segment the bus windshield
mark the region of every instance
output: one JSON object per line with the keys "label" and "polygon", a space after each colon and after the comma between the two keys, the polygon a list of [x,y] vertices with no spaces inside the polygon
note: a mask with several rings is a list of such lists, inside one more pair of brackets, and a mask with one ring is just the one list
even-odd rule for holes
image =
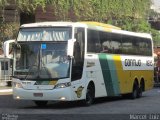
{"label": "bus windshield", "polygon": [[43,28],[45,27],[41,28],[43,27],[36,27],[34,28],[21,28],[18,35],[17,41],[68,41],[66,40],[71,39],[71,31],[72,31],[71,27],[49,27]]}
{"label": "bus windshield", "polygon": [[34,79],[38,80],[43,79],[49,80],[47,79],[56,79],[65,78],[69,77],[69,71],[70,61],[67,56],[67,43],[66,41],[62,42],[37,42],[33,41],[31,42],[19,42],[15,48],[16,64],[15,72],[14,73],[14,77],[21,79],[30,79],[30,80]]}

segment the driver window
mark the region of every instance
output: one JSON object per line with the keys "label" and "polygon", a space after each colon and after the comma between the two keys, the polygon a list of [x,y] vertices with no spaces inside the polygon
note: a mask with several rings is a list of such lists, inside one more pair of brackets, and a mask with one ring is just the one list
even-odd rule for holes
{"label": "driver window", "polygon": [[74,50],[73,54],[74,56],[72,64],[72,74],[71,78],[72,76],[72,81],[75,80],[81,79],[83,70],[84,58],[84,38],[85,40],[84,33],[84,28],[75,28],[75,36],[76,42],[74,44]]}

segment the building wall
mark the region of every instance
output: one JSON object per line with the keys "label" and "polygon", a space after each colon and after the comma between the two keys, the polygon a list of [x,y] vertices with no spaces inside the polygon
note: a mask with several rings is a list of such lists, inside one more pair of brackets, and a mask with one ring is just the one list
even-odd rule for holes
{"label": "building wall", "polygon": [[35,20],[36,22],[47,21],[55,21],[56,19],[53,13],[54,13],[53,10],[54,12],[53,7],[52,5],[47,5],[46,9],[44,10],[40,7],[37,8],[35,12]]}
{"label": "building wall", "polygon": [[18,11],[15,3],[14,0],[8,2],[10,2],[10,5],[8,5],[0,9],[0,19],[1,17],[0,21],[3,23],[14,22],[19,22],[19,17],[20,19],[19,15],[19,11]]}

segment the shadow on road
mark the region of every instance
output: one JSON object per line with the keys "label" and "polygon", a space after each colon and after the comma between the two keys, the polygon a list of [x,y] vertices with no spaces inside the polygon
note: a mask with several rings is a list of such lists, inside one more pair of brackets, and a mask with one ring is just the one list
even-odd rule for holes
{"label": "shadow on road", "polygon": [[[52,101],[47,104],[47,106],[43,107],[37,107],[34,103],[33,101],[27,100],[14,100],[12,96],[13,95],[0,95],[0,101],[1,99],[0,108],[8,108],[25,109],[66,109],[82,107],[88,107],[84,105],[83,101],[66,102],[58,102]],[[122,101],[129,100],[134,101],[127,97],[123,97],[119,96],[117,97],[107,97],[99,98],[95,99],[95,100],[92,106],[108,103],[112,102],[112,103],[120,101]],[[147,96],[143,95],[142,98],[146,97]]]}
{"label": "shadow on road", "polygon": [[[50,102],[46,105],[48,106],[43,107],[39,107],[35,105],[36,106],[28,106],[24,108],[26,109],[67,109],[74,108],[85,107],[89,107],[84,105],[86,104],[83,103],[83,101],[73,101],[71,102]],[[106,103],[120,101],[129,100],[133,101],[132,99],[125,97],[120,96],[116,97],[110,97],[96,98],[94,102],[91,106],[93,106]],[[142,98],[146,97],[147,96],[142,96]],[[140,97],[139,99],[141,99]]]}

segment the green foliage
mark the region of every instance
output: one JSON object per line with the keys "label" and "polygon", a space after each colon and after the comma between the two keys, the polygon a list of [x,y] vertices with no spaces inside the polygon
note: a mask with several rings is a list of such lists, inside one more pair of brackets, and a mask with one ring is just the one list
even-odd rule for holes
{"label": "green foliage", "polygon": [[[135,18],[142,18],[146,17],[151,4],[150,0],[104,0],[15,0],[18,6],[18,8],[22,10],[23,11],[30,12],[34,12],[37,7],[40,6],[45,10],[46,5],[52,5],[53,7],[53,13],[57,18],[57,20],[72,20],[74,19],[75,21],[84,20],[106,21],[107,21],[110,19],[118,19],[126,17]],[[71,15],[72,13],[72,17]]]}
{"label": "green foliage", "polygon": [[[44,11],[45,13],[45,7],[46,9],[47,5],[53,6],[53,15],[55,16],[56,20],[65,21],[97,21],[111,24],[122,28],[122,29],[139,32],[143,32],[152,33],[154,40],[159,40],[159,34],[160,33],[155,30],[151,29],[151,25],[147,22],[148,16],[153,16],[151,17],[159,16],[158,14],[153,11],[150,10],[151,2],[151,0],[14,0],[16,3],[18,8],[22,11],[30,13],[34,13],[37,7],[41,7]],[[8,4],[7,0],[0,0],[0,6],[2,6]]]}
{"label": "green foliage", "polygon": [[0,40],[3,41],[9,39],[11,39],[16,38],[19,27],[19,24],[17,23],[9,23],[3,24],[5,23],[1,24],[0,25],[0,34],[1,32],[0,36]]}
{"label": "green foliage", "polygon": [[155,46],[159,46],[160,44],[160,32],[154,29],[151,29],[151,31],[154,43]]}
{"label": "green foliage", "polygon": [[21,11],[30,13],[34,13],[36,8],[39,6],[40,6],[44,9],[46,5],[47,1],[45,0],[15,0],[18,7]]}
{"label": "green foliage", "polygon": [[0,0],[0,8],[3,7],[8,4],[7,0]]}
{"label": "green foliage", "polygon": [[[53,12],[58,18],[58,19],[63,20],[70,19],[70,14],[72,11],[75,16],[75,20],[82,20],[87,19],[99,21],[104,21],[110,19],[117,19],[126,17],[135,18],[143,18],[147,16],[148,10],[150,8],[151,2],[150,0],[104,0],[14,0],[20,10],[27,12],[35,12],[35,9],[40,6],[41,7],[45,10],[46,5],[52,5],[54,9]],[[0,6],[3,6],[8,3],[9,0],[0,0]]]}

